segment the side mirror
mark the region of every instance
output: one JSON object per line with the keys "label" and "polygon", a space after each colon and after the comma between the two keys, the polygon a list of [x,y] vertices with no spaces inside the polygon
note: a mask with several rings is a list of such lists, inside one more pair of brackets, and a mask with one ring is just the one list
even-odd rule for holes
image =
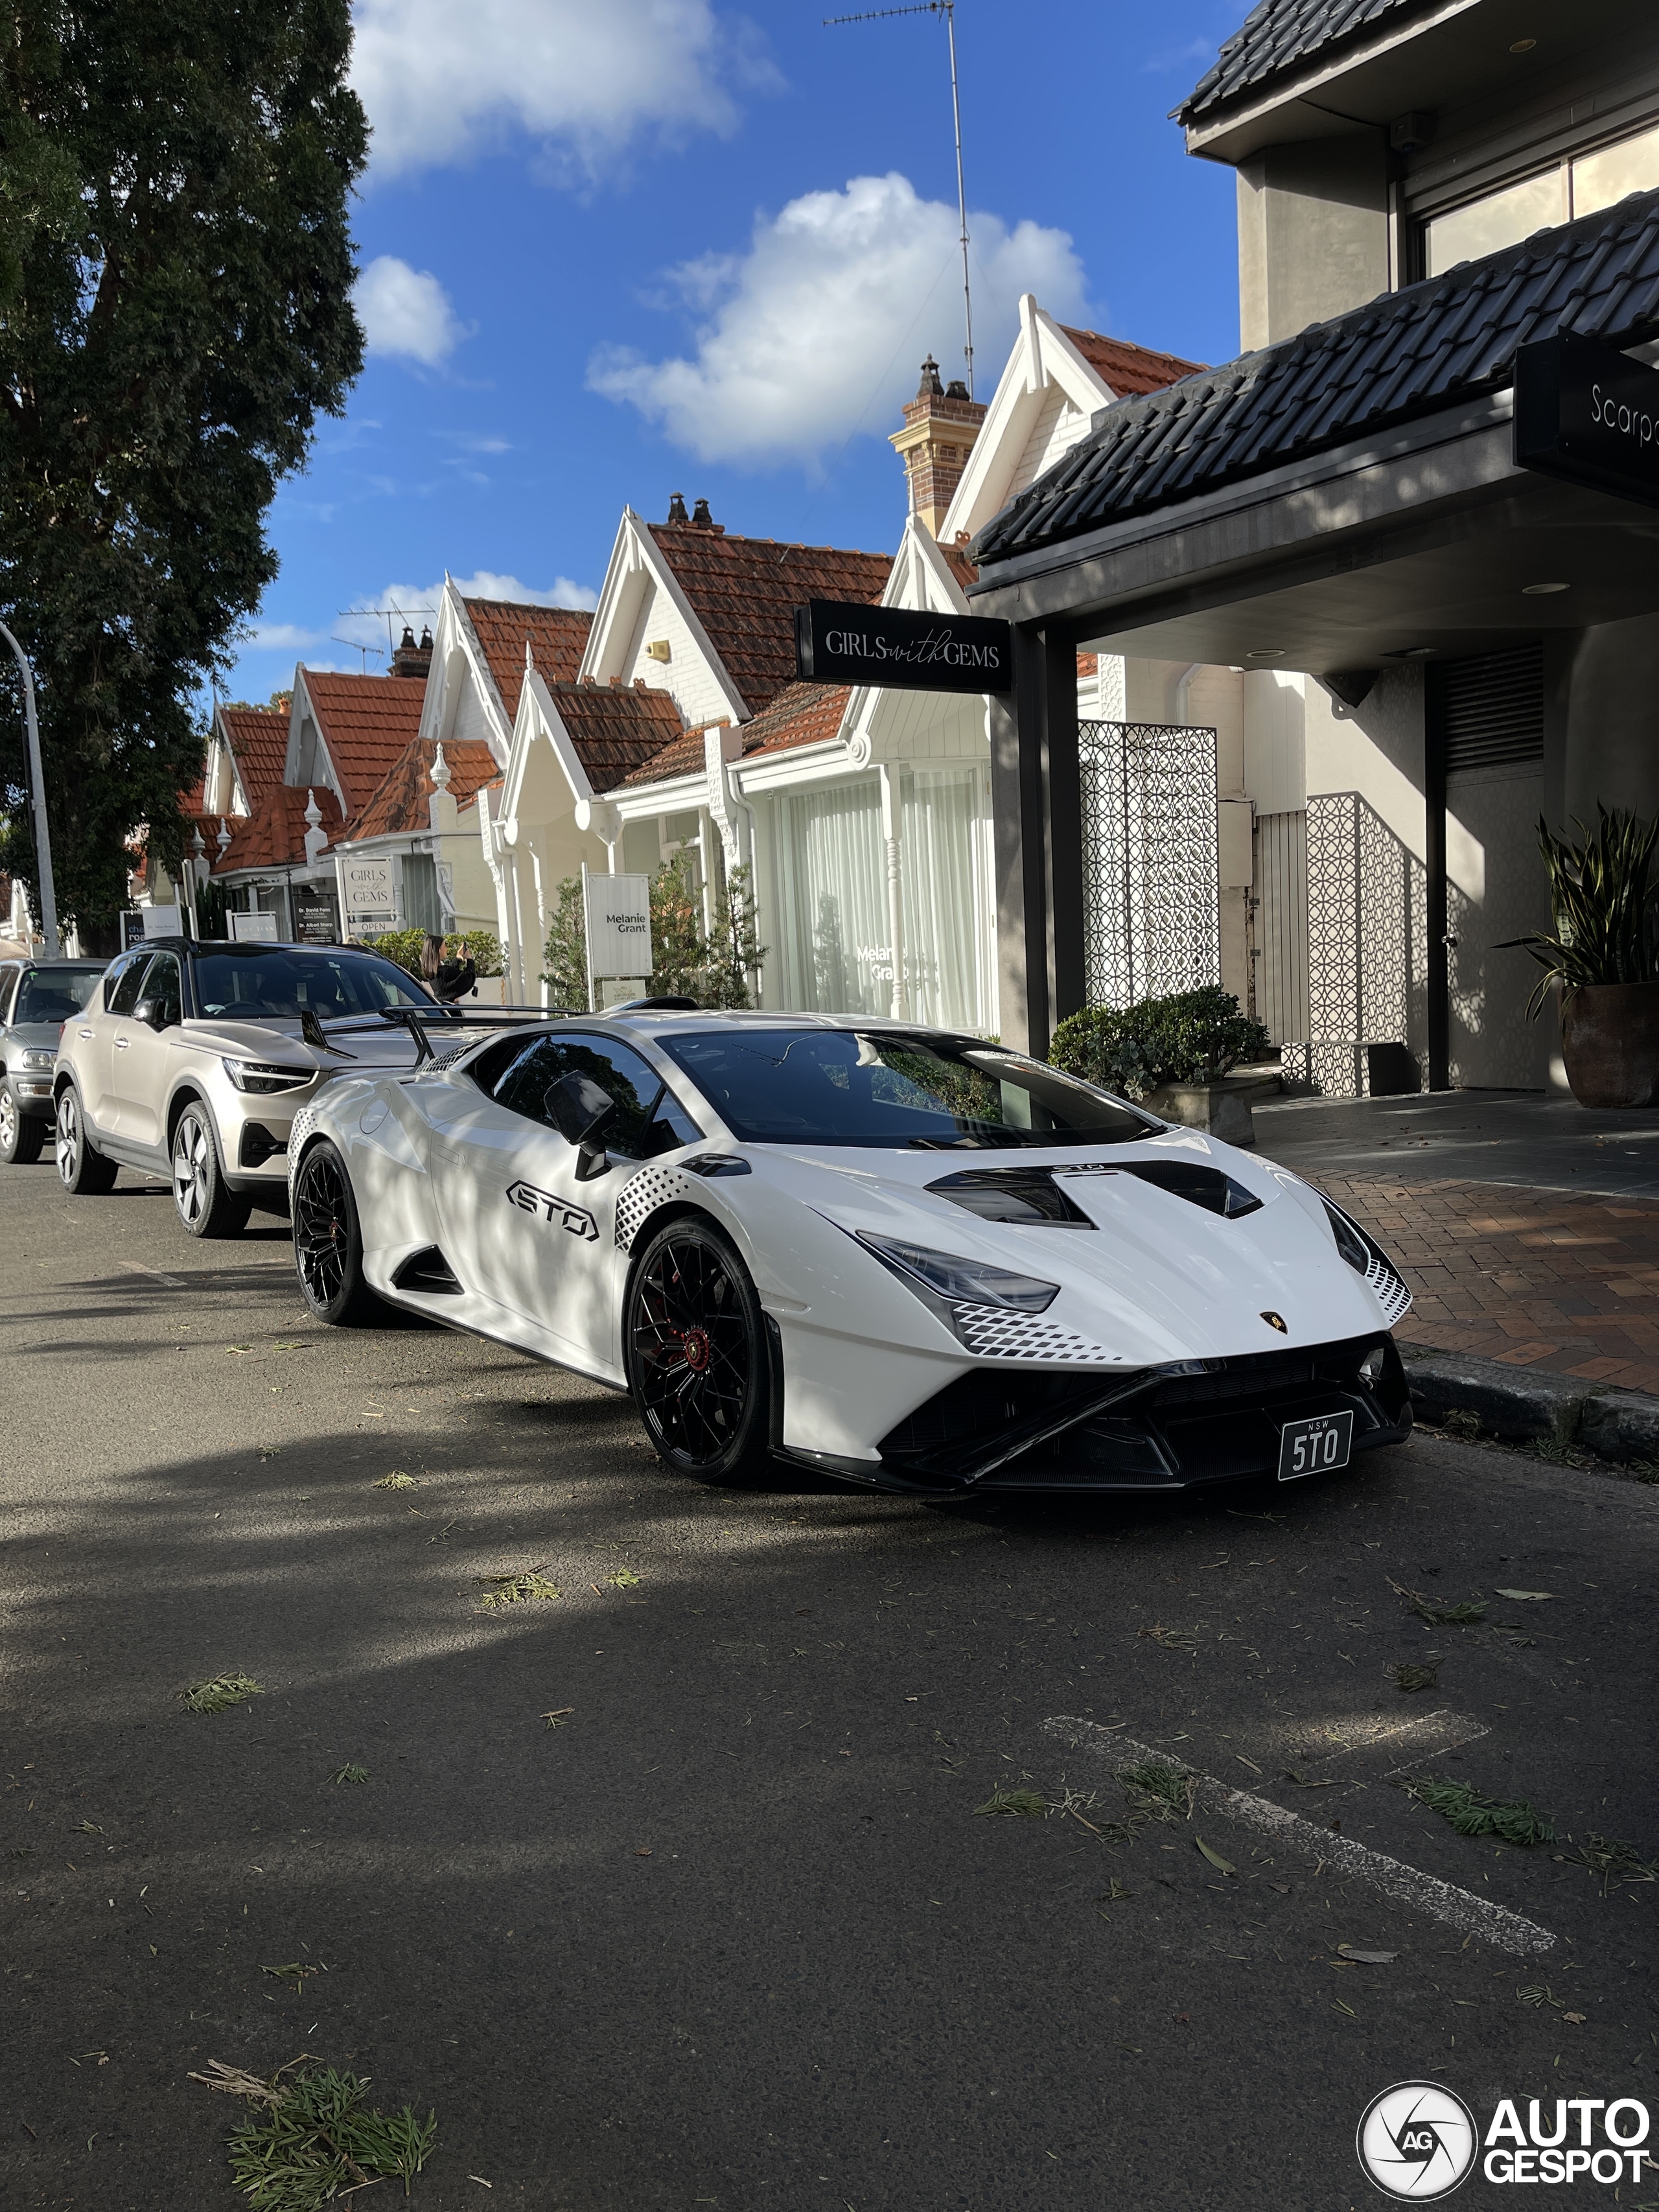
{"label": "side mirror", "polygon": [[169,1025],[163,1001],[159,999],[144,998],[137,1003],[134,1010],[134,1019],[158,1032]]}
{"label": "side mirror", "polygon": [[578,1180],[589,1180],[604,1171],[608,1163],[598,1137],[617,1112],[616,1103],[609,1093],[588,1077],[572,1073],[549,1086],[544,1097],[544,1109],[550,1123],[566,1140],[579,1148]]}

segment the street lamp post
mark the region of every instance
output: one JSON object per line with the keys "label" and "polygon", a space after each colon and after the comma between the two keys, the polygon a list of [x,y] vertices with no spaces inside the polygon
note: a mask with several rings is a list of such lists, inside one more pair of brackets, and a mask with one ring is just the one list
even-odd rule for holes
{"label": "street lamp post", "polygon": [[29,662],[10,629],[0,621],[0,635],[14,653],[22,674],[27,747],[44,935],[48,959],[56,959],[59,953],[57,913],[33,680]]}

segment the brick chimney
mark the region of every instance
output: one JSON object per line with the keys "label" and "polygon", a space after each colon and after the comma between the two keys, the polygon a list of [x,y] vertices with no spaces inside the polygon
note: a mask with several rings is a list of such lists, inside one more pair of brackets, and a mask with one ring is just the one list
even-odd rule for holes
{"label": "brick chimney", "polygon": [[433,642],[429,628],[424,628],[417,646],[411,627],[405,625],[400,642],[392,653],[391,673],[393,677],[425,679],[430,669],[433,649]]}
{"label": "brick chimney", "polygon": [[917,397],[902,409],[904,428],[890,440],[905,464],[911,511],[936,538],[988,410],[987,404],[969,400],[963,383],[953,380],[947,389],[941,382],[936,361],[931,356],[923,362]]}

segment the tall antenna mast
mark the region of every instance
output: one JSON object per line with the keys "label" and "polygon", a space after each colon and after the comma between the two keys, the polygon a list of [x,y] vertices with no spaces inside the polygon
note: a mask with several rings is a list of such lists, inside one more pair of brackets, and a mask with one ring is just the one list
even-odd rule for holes
{"label": "tall antenna mast", "polygon": [[823,20],[824,27],[924,13],[945,18],[947,29],[951,75],[964,301],[966,378],[970,400],[975,395],[973,332],[969,270],[969,237],[966,211],[957,55],[954,32],[954,0],[917,0],[917,4],[881,9]]}

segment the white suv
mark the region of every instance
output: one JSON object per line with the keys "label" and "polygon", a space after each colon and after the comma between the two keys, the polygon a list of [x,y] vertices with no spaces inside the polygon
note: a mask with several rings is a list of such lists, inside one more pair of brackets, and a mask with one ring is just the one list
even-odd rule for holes
{"label": "white suv", "polygon": [[[437,1003],[399,967],[365,951],[301,944],[196,942],[177,938],[141,946],[115,960],[82,1012],[63,1026],[54,1077],[58,1169],[65,1189],[75,1195],[108,1192],[121,1165],[170,1177],[180,1222],[194,1237],[237,1235],[256,1204],[286,1211],[287,1145],[293,1118],[333,1073],[410,1066],[421,1054],[401,1014],[423,1010],[441,1020]],[[385,1034],[349,1032],[331,1047],[319,1024],[349,1017],[372,1024],[386,1017]]]}

